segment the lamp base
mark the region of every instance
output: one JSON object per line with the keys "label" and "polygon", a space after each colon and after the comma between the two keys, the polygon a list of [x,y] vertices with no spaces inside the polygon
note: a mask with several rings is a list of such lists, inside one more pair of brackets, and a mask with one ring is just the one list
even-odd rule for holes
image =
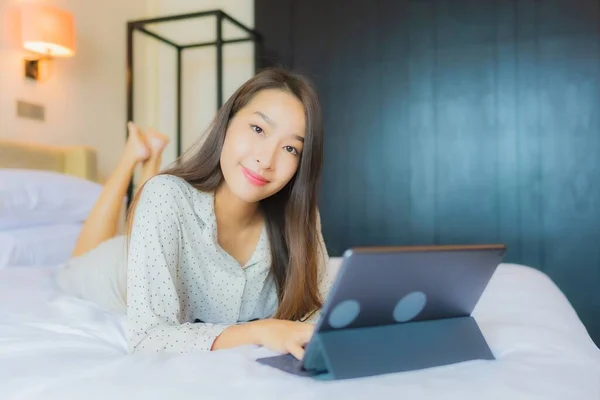
{"label": "lamp base", "polygon": [[35,80],[39,80],[40,76],[40,61],[42,61],[38,59],[32,60],[26,60],[28,59],[24,60],[24,71],[25,77],[31,79]]}

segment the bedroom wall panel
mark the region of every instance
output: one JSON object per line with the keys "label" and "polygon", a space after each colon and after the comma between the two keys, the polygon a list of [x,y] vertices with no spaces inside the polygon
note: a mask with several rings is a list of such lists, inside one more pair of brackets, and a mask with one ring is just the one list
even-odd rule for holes
{"label": "bedroom wall panel", "polygon": [[501,242],[509,246],[506,261],[528,265],[546,272],[567,295],[598,345],[600,341],[600,168],[600,0],[415,0],[381,1],[256,0],[256,28],[266,36],[264,65],[280,64],[305,73],[315,81],[322,99],[325,117],[325,159],[321,203],[324,237],[331,255],[337,256],[350,246],[478,243]]}

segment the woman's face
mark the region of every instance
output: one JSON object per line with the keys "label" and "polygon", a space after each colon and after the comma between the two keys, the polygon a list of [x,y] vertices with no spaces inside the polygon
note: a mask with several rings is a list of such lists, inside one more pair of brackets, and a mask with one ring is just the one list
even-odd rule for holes
{"label": "woman's face", "polygon": [[226,134],[220,159],[220,163],[226,184],[235,195],[246,202],[257,202],[278,192],[292,179],[299,165],[305,134],[305,117],[303,105],[295,96],[286,91],[275,89],[267,89],[257,93],[250,102],[231,119]]}

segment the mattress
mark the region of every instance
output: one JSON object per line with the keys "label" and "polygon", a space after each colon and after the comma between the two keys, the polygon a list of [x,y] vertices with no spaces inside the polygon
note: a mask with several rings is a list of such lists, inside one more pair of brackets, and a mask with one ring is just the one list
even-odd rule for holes
{"label": "mattress", "polygon": [[[474,361],[417,371],[350,380],[323,382],[290,375],[257,363],[255,359],[275,354],[257,346],[246,346],[234,349],[179,355],[129,355],[126,342],[127,324],[124,316],[106,311],[91,303],[59,293],[53,281],[55,268],[12,268],[0,270],[0,399],[166,399],[333,399],[482,399],[600,399],[600,351],[593,343],[575,312],[562,293],[546,275],[528,267],[502,263],[488,285],[473,314],[497,359],[493,361]],[[330,268],[336,270],[340,259],[332,259]]]}

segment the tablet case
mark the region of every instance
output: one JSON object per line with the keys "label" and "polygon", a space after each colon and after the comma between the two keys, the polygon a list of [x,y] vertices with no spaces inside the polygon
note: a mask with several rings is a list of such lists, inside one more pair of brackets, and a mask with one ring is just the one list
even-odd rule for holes
{"label": "tablet case", "polygon": [[415,370],[473,360],[493,360],[494,358],[475,320],[470,316],[403,323],[390,325],[333,330],[316,333],[312,339],[302,362],[290,363],[290,355],[272,357],[256,360],[261,363],[270,365],[296,375],[309,376],[321,380],[333,380],[364,377],[397,372]]}

